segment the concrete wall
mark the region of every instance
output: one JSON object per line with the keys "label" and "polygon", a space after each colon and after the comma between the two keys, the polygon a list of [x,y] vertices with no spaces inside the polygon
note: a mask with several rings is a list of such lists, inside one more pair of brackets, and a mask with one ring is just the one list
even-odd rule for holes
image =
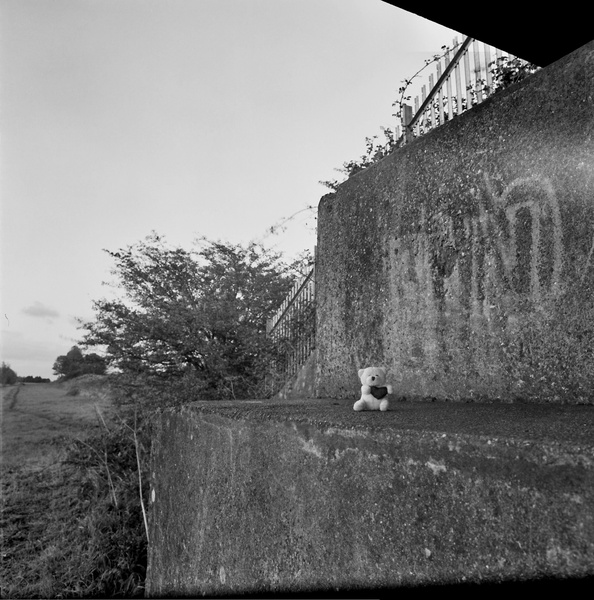
{"label": "concrete wall", "polygon": [[594,575],[594,412],[591,407],[531,404],[407,402],[388,412],[354,412],[350,401],[316,399],[308,401],[248,402],[203,402],[178,410],[166,410],[156,421],[152,449],[147,597],[188,597],[249,594],[296,594],[341,591],[336,597],[389,597],[380,591],[396,587],[507,581],[576,578]]}
{"label": "concrete wall", "polygon": [[325,196],[319,204],[317,284],[318,303],[316,388],[318,397],[357,397],[357,369],[379,364],[389,368],[397,396],[430,396],[453,399],[490,399],[594,403],[594,46],[593,42],[410,144],[341,185],[337,193]]}

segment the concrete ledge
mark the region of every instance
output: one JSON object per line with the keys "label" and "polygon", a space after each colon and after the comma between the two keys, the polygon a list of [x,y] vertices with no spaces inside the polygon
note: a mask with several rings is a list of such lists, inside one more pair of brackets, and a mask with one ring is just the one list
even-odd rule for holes
{"label": "concrete ledge", "polygon": [[322,591],[384,590],[396,587],[574,578],[594,575],[594,409],[590,406],[408,402],[394,404],[391,412],[352,412],[352,400],[310,400],[288,402],[198,402],[182,409],[163,412],[156,420],[152,456],[152,479],[147,594],[151,596],[175,596],[318,593]]}

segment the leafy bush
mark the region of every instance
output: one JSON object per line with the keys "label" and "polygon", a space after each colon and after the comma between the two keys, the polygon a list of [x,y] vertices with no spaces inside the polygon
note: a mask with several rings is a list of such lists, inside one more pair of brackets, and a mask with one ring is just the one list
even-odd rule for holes
{"label": "leafy bush", "polygon": [[87,331],[83,339],[83,345],[105,347],[108,366],[125,376],[129,390],[141,386],[150,394],[160,394],[165,387],[169,395],[193,393],[193,398],[214,399],[259,397],[265,393],[266,374],[275,345],[266,337],[266,322],[291,288],[297,273],[296,266],[285,264],[280,257],[255,244],[243,246],[203,240],[197,251],[167,247],[160,235],[153,234],[143,242],[109,254],[115,261],[116,286],[122,293],[121,299],[95,301],[95,321],[82,324]]}

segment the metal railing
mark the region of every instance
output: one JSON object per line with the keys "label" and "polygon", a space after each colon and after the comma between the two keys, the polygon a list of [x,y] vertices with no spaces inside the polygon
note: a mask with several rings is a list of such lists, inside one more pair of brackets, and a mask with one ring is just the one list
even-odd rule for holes
{"label": "metal railing", "polygon": [[278,349],[275,368],[277,372],[282,373],[285,380],[296,374],[303,365],[315,347],[315,267],[308,274],[297,280],[292,289],[276,312],[267,322],[267,336],[274,341]]}
{"label": "metal railing", "polygon": [[[482,102],[505,84],[501,76],[502,68],[511,72],[515,66],[528,63],[514,56],[467,36],[460,44],[455,37],[452,49],[448,49],[440,57],[432,61],[435,65],[435,72],[428,76],[429,92],[426,84],[421,86],[420,93],[414,96],[414,107],[407,104],[401,105],[403,130],[401,142],[406,143],[440,125],[452,119],[466,110]],[[400,128],[397,128],[396,138],[400,137]]]}

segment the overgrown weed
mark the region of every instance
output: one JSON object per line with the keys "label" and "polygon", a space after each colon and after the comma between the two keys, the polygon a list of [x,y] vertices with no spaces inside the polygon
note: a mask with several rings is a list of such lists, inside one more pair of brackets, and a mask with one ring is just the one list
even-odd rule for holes
{"label": "overgrown weed", "polygon": [[[0,580],[2,598],[20,598],[143,597],[146,568],[147,540],[139,493],[138,465],[141,464],[141,478],[145,481],[148,453],[144,422],[137,419],[137,440],[129,414],[104,425],[101,433],[73,440],[63,438],[64,453],[61,461],[43,470],[12,469],[3,472],[2,516],[0,524],[4,534]],[[143,486],[145,495],[149,486]]]}

